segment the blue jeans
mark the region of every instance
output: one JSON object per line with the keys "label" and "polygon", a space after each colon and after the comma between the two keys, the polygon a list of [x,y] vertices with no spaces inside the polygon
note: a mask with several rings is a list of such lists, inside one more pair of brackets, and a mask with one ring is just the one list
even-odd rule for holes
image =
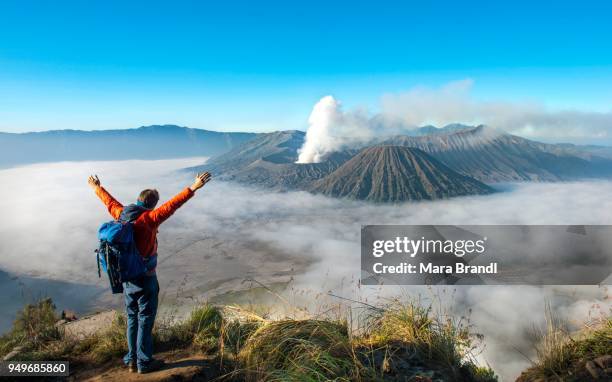
{"label": "blue jeans", "polygon": [[158,304],[159,284],[155,274],[151,276],[144,276],[139,279],[132,281],[123,283],[127,318],[127,332],[128,352],[124,358],[125,364],[135,361],[139,370],[145,368],[153,359],[152,355],[153,347],[152,331],[157,311]]}

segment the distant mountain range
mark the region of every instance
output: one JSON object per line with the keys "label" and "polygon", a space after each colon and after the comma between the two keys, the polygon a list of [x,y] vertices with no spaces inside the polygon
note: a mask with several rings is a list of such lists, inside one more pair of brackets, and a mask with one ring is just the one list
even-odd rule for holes
{"label": "distant mountain range", "polygon": [[525,181],[564,181],[588,178],[606,178],[612,176],[612,150],[607,147],[541,143],[505,133],[485,126],[468,126],[456,124],[440,128],[428,126],[416,130],[409,134],[373,141],[361,148],[343,150],[330,154],[322,163],[296,164],[298,150],[305,140],[305,133],[298,131],[283,131],[259,135],[242,145],[189,170],[207,170],[224,179],[279,190],[304,190],[333,196],[375,201],[398,201],[421,199],[434,199],[453,196],[489,193],[491,189],[486,183]]}
{"label": "distant mountain range", "polygon": [[299,148],[304,144],[305,132],[294,130],[261,133],[219,132],[168,125],[158,125],[122,130],[87,131],[67,130],[17,134],[0,133],[0,167],[40,162],[91,160],[159,159],[200,156],[212,156],[211,160],[202,165],[187,170],[209,170],[218,178],[278,190],[302,190],[334,196],[382,202],[442,198],[453,196],[489,193],[492,189],[485,184],[521,181],[563,181],[590,178],[607,178],[612,176],[612,148],[601,146],[582,146],[570,144],[547,144],[508,134],[488,127],[454,124],[440,128],[425,126],[407,134],[375,140],[356,148],[345,149],[329,154],[322,163],[296,164]]}
{"label": "distant mountain range", "polygon": [[156,159],[161,159],[200,156],[215,156],[232,149],[253,138],[258,134],[251,133],[229,133],[187,128],[173,125],[154,125],[131,129],[92,131],[70,130],[60,130],[41,132],[19,133],[0,133],[0,167],[41,162],[95,160]]}

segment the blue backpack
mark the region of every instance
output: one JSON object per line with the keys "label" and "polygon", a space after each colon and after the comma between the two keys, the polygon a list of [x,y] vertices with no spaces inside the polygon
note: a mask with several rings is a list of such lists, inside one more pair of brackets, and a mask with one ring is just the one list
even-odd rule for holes
{"label": "blue backpack", "polygon": [[145,261],[140,254],[135,244],[134,237],[133,221],[136,220],[145,209],[136,205],[130,205],[125,208],[119,219],[107,222],[102,224],[98,231],[99,247],[96,251],[98,266],[98,274],[101,278],[101,268],[107,273],[113,294],[122,293],[123,289],[122,283],[140,278],[147,272]]}

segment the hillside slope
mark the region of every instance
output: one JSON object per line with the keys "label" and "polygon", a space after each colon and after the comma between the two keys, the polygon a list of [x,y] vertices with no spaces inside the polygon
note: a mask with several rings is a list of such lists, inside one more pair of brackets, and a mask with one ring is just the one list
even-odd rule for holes
{"label": "hillside slope", "polygon": [[435,199],[474,194],[487,194],[493,192],[490,187],[474,179],[457,173],[419,149],[414,149],[396,146],[378,146],[366,148],[332,173],[314,184],[310,190],[317,193],[321,193],[329,196],[365,200],[376,202],[398,202],[410,200]]}
{"label": "hillside slope", "polygon": [[541,143],[505,133],[483,126],[479,126],[446,133],[431,134],[424,136],[398,136],[383,141],[381,145],[396,145],[417,148],[429,154],[457,172],[473,177],[484,182],[533,181],[557,181],[596,177],[608,177],[612,175],[612,160],[589,153],[578,146],[573,146],[570,150],[567,146]]}
{"label": "hillside slope", "polygon": [[204,165],[186,169],[190,171],[209,171],[221,179],[235,181],[241,183],[260,186],[281,191],[289,190],[304,189],[310,186],[313,181],[320,179],[332,172],[353,156],[356,150],[349,150],[333,153],[327,157],[324,162],[308,164],[295,164],[298,157],[298,149],[303,145],[305,132],[290,130],[262,134],[240,146],[220,156],[213,158]]}

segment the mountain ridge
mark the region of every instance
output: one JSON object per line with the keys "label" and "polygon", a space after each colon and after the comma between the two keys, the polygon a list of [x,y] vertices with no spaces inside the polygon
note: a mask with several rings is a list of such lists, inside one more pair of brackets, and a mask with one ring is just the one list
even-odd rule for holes
{"label": "mountain ridge", "polygon": [[242,144],[255,137],[257,133],[221,132],[170,125],[150,125],[132,129],[100,130],[75,130],[71,129],[21,133],[0,133],[0,165],[5,166],[57,161],[86,160],[162,159],[196,156],[215,156]]}
{"label": "mountain ridge", "polygon": [[[577,146],[547,144],[512,135],[483,125],[473,126],[454,124],[440,128],[425,126],[413,134],[389,137],[375,141],[364,147],[399,146],[419,150],[454,172],[482,183],[490,183],[524,181],[561,181],[612,176],[612,158],[596,155],[606,150],[601,148],[584,148]],[[281,131],[262,134],[245,144],[211,160],[205,164],[188,170],[211,171],[219,178],[280,191],[299,190],[320,191],[316,185],[359,153],[361,149],[345,149],[328,154],[321,163],[296,164],[299,150],[304,142],[305,134],[300,131]],[[468,194],[483,192],[479,187],[464,187]],[[433,198],[433,194],[426,197]]]}
{"label": "mountain ridge", "polygon": [[421,136],[397,136],[384,140],[378,144],[386,145],[390,144],[418,148],[431,155],[457,172],[473,177],[481,181],[490,183],[516,181],[561,181],[612,176],[612,160],[592,154],[587,154],[587,150],[581,150],[579,146],[574,146],[573,152],[562,145],[548,144],[505,133],[499,130],[480,125],[469,129],[465,129],[450,133]]}

